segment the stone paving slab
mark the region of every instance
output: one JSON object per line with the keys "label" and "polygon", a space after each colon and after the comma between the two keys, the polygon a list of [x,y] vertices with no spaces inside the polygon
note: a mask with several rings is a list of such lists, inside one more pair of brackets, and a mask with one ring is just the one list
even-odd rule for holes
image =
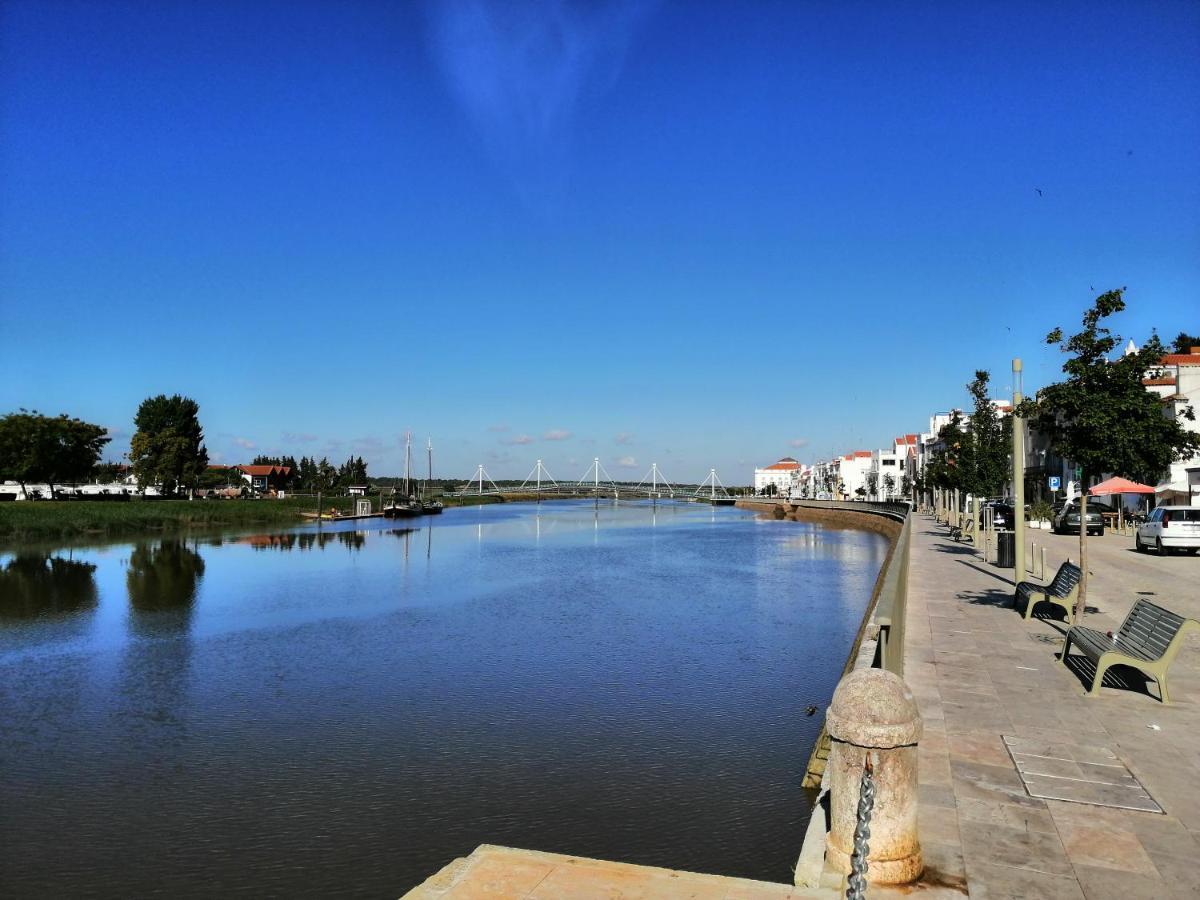
{"label": "stone paving slab", "polygon": [[[964,545],[950,541],[944,528],[920,515],[914,521],[904,675],[920,705],[926,728],[920,753],[921,841],[943,857],[958,852],[971,898],[1198,898],[1200,887],[1200,638],[1190,636],[1169,674],[1173,705],[1163,706],[1138,673],[1125,669],[1094,698],[1087,696],[1087,673],[1059,662],[1066,622],[1037,615],[1028,623],[1012,608],[1013,571],[996,568]],[[1153,557],[1133,553],[1132,538],[1110,534],[1089,541],[1089,627],[1114,630],[1141,595],[1185,616],[1200,619],[1200,559],[1188,556]],[[1062,760],[1067,765],[1042,780],[1059,780],[1075,771],[1096,783],[1117,763],[1161,805],[1162,813],[1117,808],[1031,796],[1005,739],[1021,754]],[[1032,535],[1047,551],[1047,575],[1069,557],[1078,560],[1077,536]]]}
{"label": "stone paving slab", "polygon": [[481,844],[470,856],[455,860],[425,882],[405,894],[402,900],[494,900],[501,898],[537,900],[711,900],[832,900],[840,894],[823,888],[802,889],[787,885],[696,873]]}
{"label": "stone paving slab", "polygon": [[1151,797],[1113,751],[1107,748],[1065,743],[1052,744],[1042,741],[1003,734],[1003,740],[1026,788],[1031,797],[1161,813],[1162,809]]}

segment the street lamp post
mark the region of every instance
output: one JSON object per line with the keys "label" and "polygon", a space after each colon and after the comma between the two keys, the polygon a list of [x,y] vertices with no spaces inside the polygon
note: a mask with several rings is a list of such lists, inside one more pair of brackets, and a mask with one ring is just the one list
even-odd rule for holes
{"label": "street lamp post", "polygon": [[1024,503],[1024,461],[1023,420],[1017,415],[1019,404],[1023,401],[1022,388],[1022,362],[1018,357],[1012,360],[1013,384],[1012,452],[1013,460],[1014,512],[1014,584],[1019,583],[1024,576],[1024,538],[1025,526]]}

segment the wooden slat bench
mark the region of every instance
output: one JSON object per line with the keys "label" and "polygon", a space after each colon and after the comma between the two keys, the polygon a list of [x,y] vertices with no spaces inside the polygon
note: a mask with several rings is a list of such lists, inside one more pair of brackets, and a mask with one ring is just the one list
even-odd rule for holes
{"label": "wooden slat bench", "polygon": [[1111,637],[1097,630],[1081,626],[1073,626],[1068,630],[1061,658],[1065,665],[1072,645],[1095,663],[1096,669],[1089,695],[1097,695],[1105,673],[1111,665],[1125,665],[1135,667],[1158,683],[1161,703],[1168,704],[1167,671],[1190,629],[1200,630],[1200,623],[1183,617],[1144,599],[1138,599],[1118,631]]}
{"label": "wooden slat bench", "polygon": [[1079,567],[1069,562],[1063,562],[1050,584],[1044,586],[1025,581],[1018,583],[1014,600],[1014,606],[1023,598],[1026,603],[1023,616],[1026,620],[1030,619],[1035,605],[1040,602],[1047,601],[1064,609],[1069,617],[1078,595],[1081,572]]}

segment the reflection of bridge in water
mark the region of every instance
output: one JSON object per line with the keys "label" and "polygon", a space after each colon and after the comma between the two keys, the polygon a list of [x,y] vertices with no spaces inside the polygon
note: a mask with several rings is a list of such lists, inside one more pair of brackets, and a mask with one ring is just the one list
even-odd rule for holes
{"label": "reflection of bridge in water", "polygon": [[728,506],[734,502],[713,467],[702,482],[696,485],[675,485],[668,480],[654,462],[639,483],[614,480],[597,457],[579,480],[572,482],[558,482],[539,459],[525,480],[518,485],[511,483],[501,486],[491,479],[482,463],[469,480],[451,496],[495,496],[503,498],[519,498],[558,499],[586,497],[643,498],[659,500],[702,501]]}

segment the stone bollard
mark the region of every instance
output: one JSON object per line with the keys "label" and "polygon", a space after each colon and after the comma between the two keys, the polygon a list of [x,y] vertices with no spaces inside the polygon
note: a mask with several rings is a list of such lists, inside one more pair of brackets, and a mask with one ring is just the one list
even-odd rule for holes
{"label": "stone bollard", "polygon": [[924,871],[918,836],[918,809],[917,746],[922,730],[922,722],[912,693],[900,677],[882,669],[858,669],[843,678],[836,689],[827,716],[827,729],[831,739],[831,753],[827,764],[832,818],[825,859],[837,872],[850,873],[864,759],[870,753],[876,792],[870,828],[867,881],[879,884],[901,884],[916,881]]}

